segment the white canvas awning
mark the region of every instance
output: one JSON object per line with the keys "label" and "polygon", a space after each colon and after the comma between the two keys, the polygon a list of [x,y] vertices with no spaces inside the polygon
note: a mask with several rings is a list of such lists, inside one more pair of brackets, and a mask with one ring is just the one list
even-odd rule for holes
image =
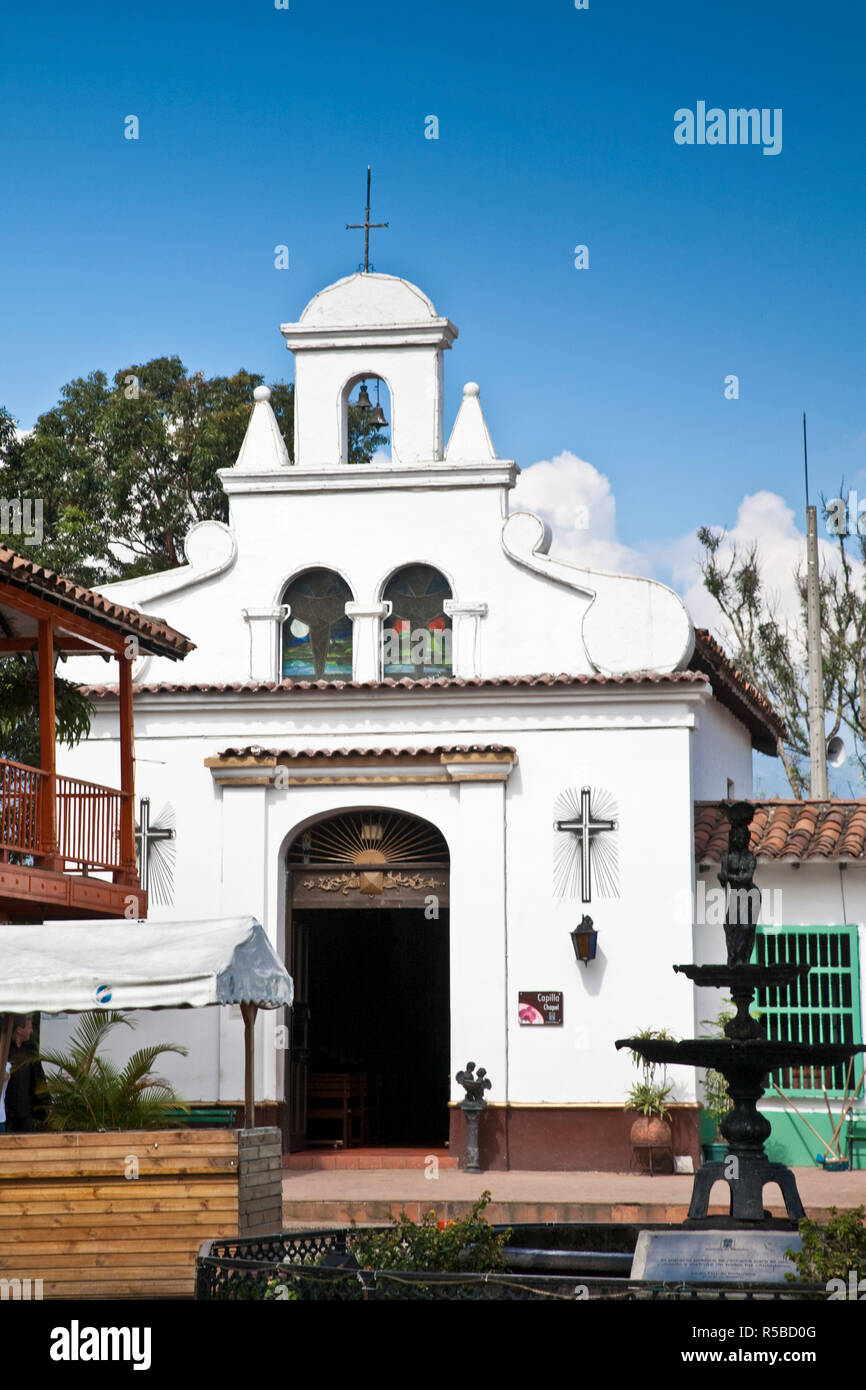
{"label": "white canvas awning", "polygon": [[230,918],[164,922],[102,920],[49,922],[42,925],[0,925],[0,1013],[81,1012],[96,1009],[150,1009],[239,1003],[269,1009],[292,1004],[292,981],[258,921],[250,915]]}

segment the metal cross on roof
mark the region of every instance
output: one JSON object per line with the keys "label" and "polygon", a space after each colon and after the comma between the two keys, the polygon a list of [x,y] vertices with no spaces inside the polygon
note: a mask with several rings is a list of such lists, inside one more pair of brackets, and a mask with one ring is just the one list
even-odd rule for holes
{"label": "metal cross on roof", "polygon": [[574,833],[579,839],[580,857],[581,902],[591,902],[591,859],[590,846],[593,838],[601,832],[617,830],[617,821],[613,819],[594,819],[590,808],[591,790],[588,786],[583,786],[580,795],[580,815],[569,819],[554,821],[555,830]]}
{"label": "metal cross on roof", "polygon": [[365,222],[361,224],[346,224],[346,229],[365,229],[365,252],[363,268],[363,273],[368,273],[372,268],[369,263],[370,228],[386,228],[390,225],[386,222],[375,224],[370,222],[371,200],[371,169],[368,165],[367,174],[367,190]]}

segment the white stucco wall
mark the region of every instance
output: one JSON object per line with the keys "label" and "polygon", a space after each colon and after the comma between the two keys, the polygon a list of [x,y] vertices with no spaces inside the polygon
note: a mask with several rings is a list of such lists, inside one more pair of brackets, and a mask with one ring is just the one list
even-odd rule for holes
{"label": "white stucco wall", "polygon": [[[136,713],[138,793],[149,795],[154,814],[169,800],[177,813],[177,864],[174,905],[150,910],[155,920],[248,912],[259,915],[280,953],[285,951],[285,848],[304,820],[356,806],[380,806],[421,816],[440,828],[451,850],[451,966],[452,1074],[471,1056],[494,1077],[496,1099],[527,1103],[619,1103],[632,1080],[630,1060],[613,1049],[613,1040],[649,1023],[687,1033],[692,1015],[691,989],[670,970],[672,961],[690,957],[691,923],[685,907],[691,892],[690,738],[695,712],[710,698],[698,685],[668,692],[565,690],[475,697],[462,692],[434,696],[139,696]],[[496,743],[514,746],[519,760],[506,783],[383,786],[217,787],[203,761],[229,747],[257,743],[267,747],[332,747],[352,741],[355,746]],[[563,790],[587,784],[610,791],[619,806],[620,898],[594,898],[590,906],[553,896],[554,801]],[[137,1038],[192,1042],[190,1059],[166,1058],[165,1069],[188,1099],[216,1098],[232,1101],[242,1094],[241,1023],[225,1008],[197,1020],[188,1013],[141,1014]],[[114,700],[99,701],[92,740],[63,757],[65,770],[107,780],[116,758]],[[537,1029],[518,1026],[517,998],[520,989],[564,991],[564,1027]],[[282,1098],[284,1057],[272,1044],[276,1015],[259,1019],[259,1094],[264,1101]],[[600,931],[598,960],[588,968],[576,964],[569,934],[586,910]],[[693,1097],[692,1077],[677,1078],[679,1098]],[[664,826],[663,872],[659,869],[658,825]],[[46,1022],[46,1036],[54,1043],[57,1025]]]}
{"label": "white stucco wall", "polygon": [[752,752],[750,736],[744,725],[718,700],[713,700],[702,707],[693,741],[693,795],[695,800],[720,800],[728,798],[728,778],[734,783],[733,794],[736,799],[748,798],[752,791]]}

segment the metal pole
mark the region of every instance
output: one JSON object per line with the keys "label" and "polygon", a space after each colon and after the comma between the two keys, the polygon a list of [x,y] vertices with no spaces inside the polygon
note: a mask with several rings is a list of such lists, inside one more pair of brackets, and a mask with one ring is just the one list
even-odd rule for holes
{"label": "metal pole", "polygon": [[818,544],[817,537],[817,508],[813,505],[807,507],[807,636],[808,658],[808,712],[810,755],[810,796],[815,799],[826,800],[829,796],[825,740],[820,607]]}
{"label": "metal pole", "polygon": [[254,1031],[257,1012],[257,1005],[245,1002],[240,1004],[244,1025],[245,1049],[245,1104],[244,1125],[245,1129],[252,1129],[256,1127],[255,1108],[255,1054]]}

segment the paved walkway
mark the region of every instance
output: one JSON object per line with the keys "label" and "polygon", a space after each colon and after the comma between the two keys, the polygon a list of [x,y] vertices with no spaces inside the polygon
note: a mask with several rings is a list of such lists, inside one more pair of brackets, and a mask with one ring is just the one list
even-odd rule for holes
{"label": "paved walkway", "polygon": [[[464,1214],[486,1188],[494,1198],[486,1214],[493,1222],[610,1222],[679,1222],[686,1216],[693,1183],[692,1175],[658,1176],[601,1172],[491,1172],[479,1175],[443,1169],[435,1179],[426,1178],[423,1171],[396,1168],[385,1170],[292,1171],[284,1175],[284,1219],[287,1225],[345,1225],[353,1218],[359,1222],[386,1222],[403,1209],[415,1220],[432,1207],[442,1219]],[[866,1170],[832,1174],[816,1168],[794,1169],[804,1205],[809,1215],[825,1221],[831,1204],[843,1209],[866,1203]],[[774,1213],[785,1214],[777,1187],[765,1188],[765,1203]],[[721,1215],[728,1210],[721,1186],[715,1187],[721,1202],[709,1211]]]}

